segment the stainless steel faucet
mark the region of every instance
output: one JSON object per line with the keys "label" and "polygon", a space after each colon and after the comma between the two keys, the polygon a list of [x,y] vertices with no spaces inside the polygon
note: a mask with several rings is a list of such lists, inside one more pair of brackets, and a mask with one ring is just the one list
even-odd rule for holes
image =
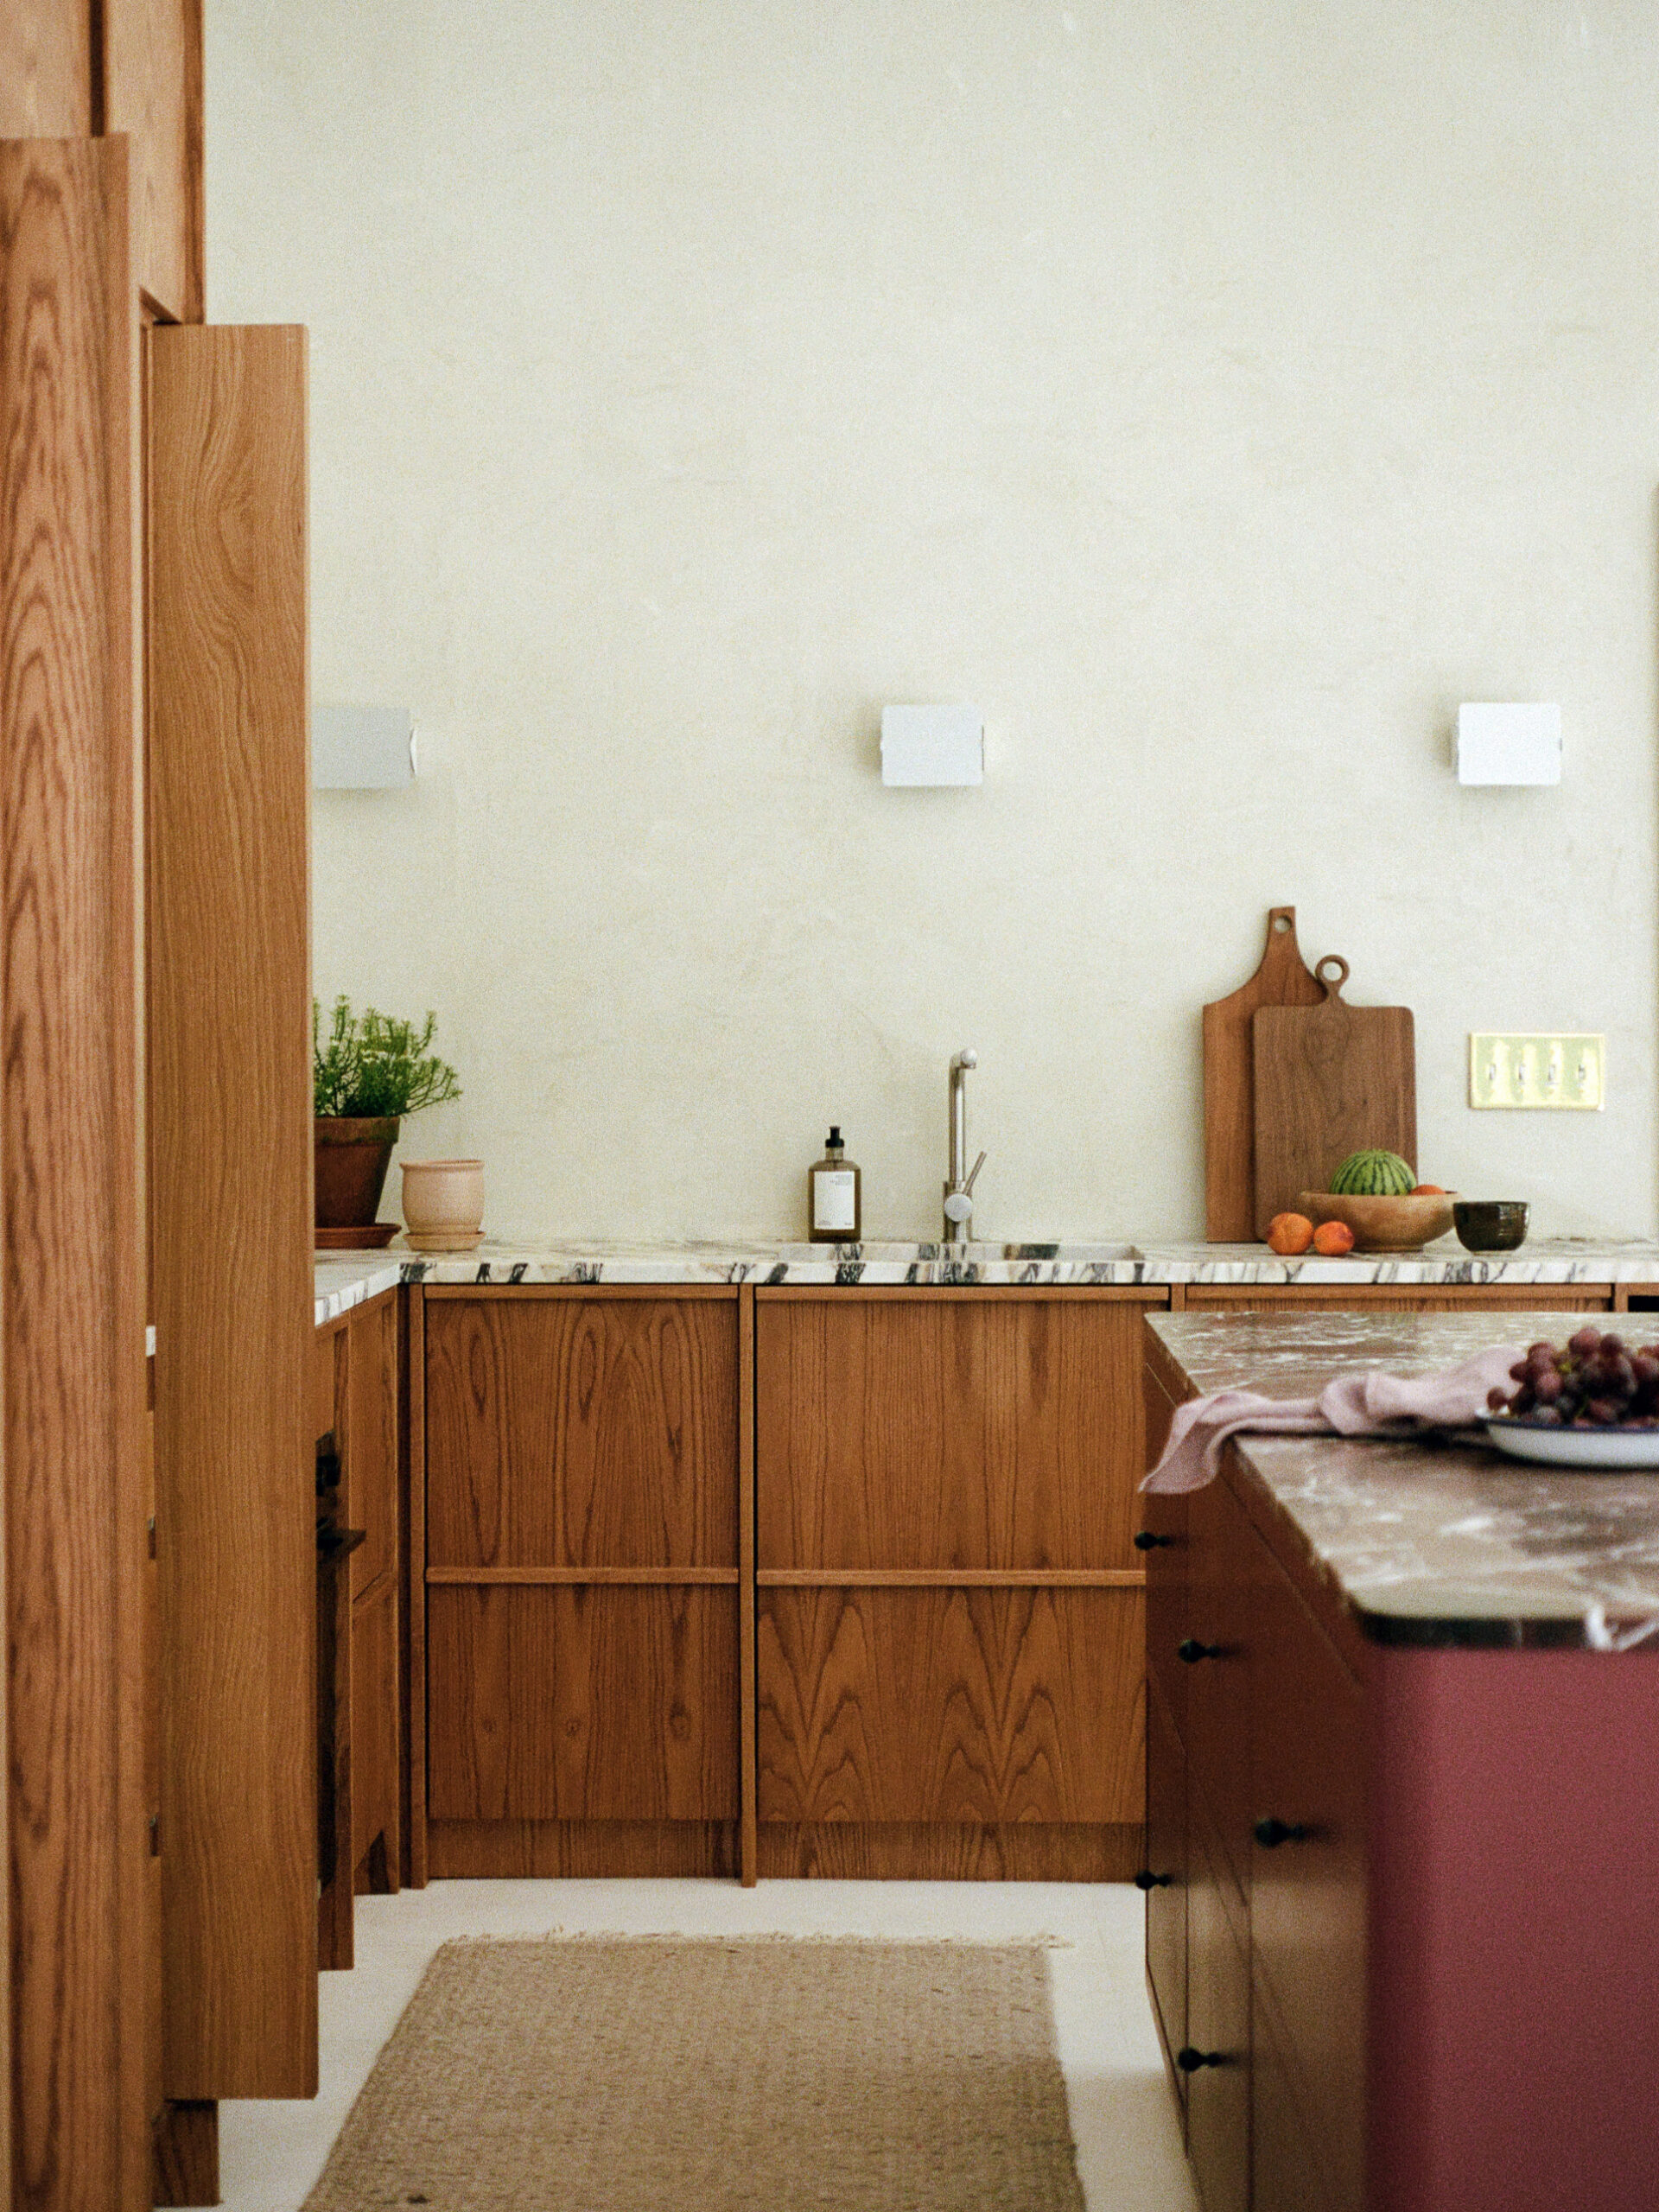
{"label": "stainless steel faucet", "polygon": [[973,1209],[973,1185],[987,1155],[982,1149],[964,1180],[962,1171],[968,1150],[965,1075],[977,1065],[976,1051],[964,1047],[951,1058],[949,1077],[949,1175],[944,1185],[944,1242],[949,1245],[967,1243]]}

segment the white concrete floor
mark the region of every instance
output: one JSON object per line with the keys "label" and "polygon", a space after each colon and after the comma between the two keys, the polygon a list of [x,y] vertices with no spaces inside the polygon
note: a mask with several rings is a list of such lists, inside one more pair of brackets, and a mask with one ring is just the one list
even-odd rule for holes
{"label": "white concrete floor", "polygon": [[900,1939],[934,1936],[991,1941],[1048,1935],[1061,1941],[1050,1956],[1058,2044],[1088,2212],[1197,2212],[1143,1981],[1141,1897],[1128,1885],[768,1882],[749,1891],[721,1882],[680,1880],[503,1881],[438,1881],[423,1891],[357,1899],[356,1968],[321,1976],[321,2093],[314,2101],[226,2102],[221,2107],[221,2177],[228,2212],[298,2212],[353,2101],[436,1947],[454,1935],[550,1932],[841,1934]]}

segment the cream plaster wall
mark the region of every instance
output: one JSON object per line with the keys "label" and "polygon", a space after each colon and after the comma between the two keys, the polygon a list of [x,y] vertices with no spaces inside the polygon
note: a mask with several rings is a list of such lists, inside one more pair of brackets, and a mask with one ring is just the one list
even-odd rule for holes
{"label": "cream plaster wall", "polygon": [[[1295,902],[1306,954],[1347,954],[1355,997],[1416,1010],[1422,1173],[1472,1192],[1532,1195],[1544,1228],[1656,1228],[1656,497],[1659,465],[1659,15],[1647,0],[626,0],[207,2],[209,309],[216,320],[301,320],[311,326],[315,693],[414,708],[426,772],[409,794],[319,797],[315,819],[316,982],[399,1011],[435,1007],[467,1098],[412,1128],[414,1150],[480,1152],[501,1233],[719,1235],[800,1230],[804,1172],[833,1117],[865,1169],[867,1233],[933,1232],[950,1051],[974,1042],[984,1236],[1202,1233],[1198,1007],[1251,971],[1270,903]],[[1611,1103],[1600,1116],[1473,1115],[1464,1102],[1470,1027],[1605,1029]],[[1450,721],[1461,697],[1560,700],[1568,766],[1558,792],[1465,792],[1450,771]],[[970,792],[885,791],[875,763],[882,702],[970,699],[988,715],[988,781]]]}

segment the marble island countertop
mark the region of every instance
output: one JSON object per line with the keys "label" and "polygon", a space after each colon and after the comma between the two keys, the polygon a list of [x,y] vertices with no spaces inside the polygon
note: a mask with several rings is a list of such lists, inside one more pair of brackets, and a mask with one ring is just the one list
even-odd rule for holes
{"label": "marble island countertop", "polygon": [[[1659,1654],[1659,1474],[1562,1471],[1513,1461],[1485,1446],[1455,1440],[1368,1441],[1317,1436],[1240,1436],[1236,1451],[1299,1533],[1316,1568],[1373,1641],[1440,1644],[1559,1643]],[[1149,1325],[1198,1392],[1246,1384],[1277,1397],[1312,1396],[1337,1373],[1364,1367],[1410,1376],[1449,1366],[1490,1345],[1566,1337],[1584,1322],[1583,1313],[1353,1314],[1325,1310],[1289,1314],[1186,1313],[1151,1316]],[[1630,1333],[1659,1332],[1659,1317],[1639,1317]]]}

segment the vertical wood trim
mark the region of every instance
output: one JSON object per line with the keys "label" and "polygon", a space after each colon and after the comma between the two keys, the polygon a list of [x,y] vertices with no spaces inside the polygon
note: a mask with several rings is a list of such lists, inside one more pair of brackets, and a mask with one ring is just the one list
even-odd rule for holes
{"label": "vertical wood trim", "polygon": [[740,1816],[739,1859],[741,1885],[753,1887],[758,1879],[758,1846],[756,1719],[754,1297],[752,1285],[741,1289],[739,1308],[738,1388],[739,1573]]}
{"label": "vertical wood trim", "polygon": [[145,1379],[137,1105],[138,903],[134,826],[138,770],[134,569],[137,346],[124,143],[73,140],[0,145],[0,1004],[4,1044],[0,1060],[0,1478],[6,1567],[8,1948],[9,2181],[29,2212],[73,2212],[103,2203],[135,2212],[149,2195],[144,2069],[142,1584]]}
{"label": "vertical wood trim", "polygon": [[163,1637],[163,1929],[167,1999],[163,2088],[175,2100],[312,2095],[317,2088],[315,1443],[306,1433],[313,1333],[306,605],[305,334],[299,329],[166,327],[149,332],[151,1075],[158,1513]]}
{"label": "vertical wood trim", "polygon": [[68,0],[7,0],[0,10],[0,138],[66,138],[86,137],[99,127],[94,118],[92,94],[92,16],[89,6],[68,4]]}
{"label": "vertical wood trim", "polygon": [[402,1539],[404,1548],[404,1604],[405,1667],[404,1696],[406,1736],[404,1790],[404,1880],[410,1887],[423,1888],[428,1882],[426,1631],[426,1465],[424,1291],[418,1283],[403,1290],[406,1319],[402,1367],[405,1395]]}

